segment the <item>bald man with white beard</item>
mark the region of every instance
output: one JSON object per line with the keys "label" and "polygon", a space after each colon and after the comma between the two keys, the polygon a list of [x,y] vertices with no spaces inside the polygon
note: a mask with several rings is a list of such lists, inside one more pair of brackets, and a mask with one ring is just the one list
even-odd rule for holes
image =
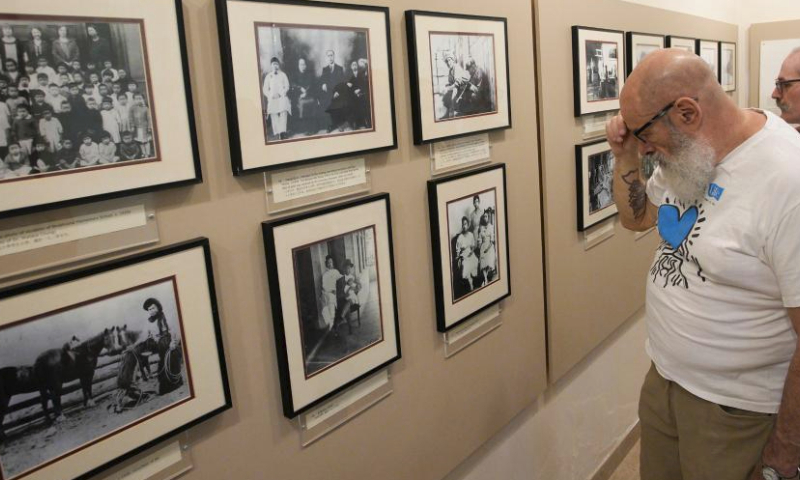
{"label": "bald man with white beard", "polygon": [[[674,49],[666,49],[649,54],[629,76],[620,95],[621,113],[606,124],[606,134],[616,159],[613,192],[623,226],[640,232],[657,225],[662,240],[647,278],[646,320],[648,331],[646,349],[653,362],[641,391],[639,410],[641,429],[641,480],[742,480],[796,478],[800,461],[800,352],[797,348],[800,321],[800,137],[790,126],[769,112],[739,108],[722,90],[714,74],[697,55]],[[646,184],[640,171],[643,156],[659,165]]]}
{"label": "bald man with white beard", "polygon": [[796,126],[800,132],[800,46],[791,52],[784,61],[775,83],[775,88],[772,93],[772,97],[781,111],[781,117],[787,122]]}

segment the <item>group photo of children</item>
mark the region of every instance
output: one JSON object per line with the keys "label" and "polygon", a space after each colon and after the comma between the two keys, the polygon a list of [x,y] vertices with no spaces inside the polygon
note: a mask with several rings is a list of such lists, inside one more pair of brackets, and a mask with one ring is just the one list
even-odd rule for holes
{"label": "group photo of children", "polygon": [[151,99],[148,90],[142,24],[136,21],[106,22],[81,22],[66,18],[61,21],[0,17],[0,159],[0,181],[10,179],[117,163],[156,158]]}

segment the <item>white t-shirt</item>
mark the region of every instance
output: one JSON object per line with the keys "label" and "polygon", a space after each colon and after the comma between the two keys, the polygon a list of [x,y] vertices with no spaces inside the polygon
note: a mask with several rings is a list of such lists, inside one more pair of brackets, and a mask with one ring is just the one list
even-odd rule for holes
{"label": "white t-shirt", "polygon": [[659,208],[658,228],[662,239],[648,276],[646,305],[648,333],[647,351],[661,374],[697,396],[715,403],[758,412],[777,413],[781,399],[784,383],[797,338],[785,308],[800,306],[800,134],[770,112],[764,112],[767,117],[766,125],[723,159],[703,200],[689,205],[675,201],[658,169],[647,184],[648,199]]}

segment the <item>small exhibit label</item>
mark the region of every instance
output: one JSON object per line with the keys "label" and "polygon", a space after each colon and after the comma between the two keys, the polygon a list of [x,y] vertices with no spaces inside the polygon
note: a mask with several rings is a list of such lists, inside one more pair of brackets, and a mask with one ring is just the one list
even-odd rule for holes
{"label": "small exhibit label", "polygon": [[319,407],[308,412],[305,416],[306,429],[310,429],[320,424],[337,413],[343,410],[376,390],[388,382],[388,370],[384,370],[327,402]]}
{"label": "small exhibit label", "polygon": [[108,477],[103,480],[145,480],[181,461],[182,457],[180,443],[175,441],[136,462],[128,467]]}
{"label": "small exhibit label", "polygon": [[499,305],[494,305],[480,313],[470,320],[446,333],[446,340],[449,345],[457,342],[466,336],[482,327],[491,321],[499,317],[500,313]]}
{"label": "small exhibit label", "polygon": [[433,144],[434,154],[434,170],[448,169],[462,165],[486,161],[490,159],[490,147],[488,133],[438,142]]}
{"label": "small exhibit label", "polygon": [[83,239],[91,237],[143,226],[147,223],[146,212],[143,204],[77,216],[71,218],[41,223],[5,230],[0,230],[0,256],[8,255]]}
{"label": "small exhibit label", "polygon": [[367,181],[365,159],[361,158],[326,163],[298,168],[283,172],[278,172],[271,174],[271,185],[274,203],[279,203],[365,184]]}

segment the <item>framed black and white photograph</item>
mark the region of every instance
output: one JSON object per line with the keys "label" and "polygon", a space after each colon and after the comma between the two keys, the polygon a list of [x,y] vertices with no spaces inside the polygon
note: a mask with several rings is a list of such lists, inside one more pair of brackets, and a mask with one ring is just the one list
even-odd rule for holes
{"label": "framed black and white photograph", "polygon": [[657,50],[665,47],[665,35],[634,32],[626,32],[626,50],[627,58],[626,56],[627,74],[629,75],[642,59],[649,54]]}
{"label": "framed black and white photograph", "polygon": [[333,396],[400,358],[400,343],[395,288],[389,194],[379,194],[346,203],[262,224],[279,367],[284,415],[292,418]]}
{"label": "framed black and white photograph", "polygon": [[719,60],[720,58],[720,42],[713,40],[706,40],[698,39],[696,42],[696,48],[695,53],[701,57],[709,66],[715,74],[719,82],[720,80]]}
{"label": "framed black and white photograph", "polygon": [[576,146],[576,173],[578,217],[578,231],[583,231],[617,214],[618,212],[613,195],[614,156],[606,139],[596,141]]}
{"label": "framed black and white photograph", "polygon": [[69,10],[70,15],[54,15],[52,1],[34,0],[6,5],[0,15],[0,61],[0,185],[0,216],[20,214],[201,181],[180,0],[158,0],[142,5],[131,0],[113,3],[94,1],[81,2]]}
{"label": "framed black and white photograph", "polygon": [[430,212],[434,275],[438,331],[444,332],[453,328],[486,308],[497,303],[510,295],[510,270],[508,240],[505,164],[495,164],[483,168],[428,182],[428,197]]}
{"label": "framed black and white photograph", "polygon": [[574,108],[574,116],[617,110],[619,109],[619,96],[624,84],[625,65],[624,44],[624,32],[620,31],[579,26],[572,26]]}
{"label": "framed black and white photograph", "polygon": [[684,50],[691,53],[696,53],[696,39],[694,38],[683,37],[671,35],[666,36],[666,48],[676,48]]}
{"label": "framed black and white photograph", "polygon": [[408,10],[405,14],[410,65],[414,143],[420,144],[511,127],[507,20],[503,18]]}
{"label": "framed black and white photograph", "polygon": [[362,154],[397,148],[388,8],[382,7],[290,0],[216,0],[231,153],[232,169],[236,175],[325,159]]}
{"label": "framed black and white photograph", "polygon": [[231,402],[217,311],[208,240],[199,239],[0,290],[0,465],[0,477],[4,480],[85,479],[231,407]]}
{"label": "framed black and white photograph", "polygon": [[731,92],[736,90],[737,76],[737,61],[736,56],[737,54],[736,43],[730,42],[720,42],[719,57],[719,66],[720,70],[719,75],[721,85],[726,92]]}

